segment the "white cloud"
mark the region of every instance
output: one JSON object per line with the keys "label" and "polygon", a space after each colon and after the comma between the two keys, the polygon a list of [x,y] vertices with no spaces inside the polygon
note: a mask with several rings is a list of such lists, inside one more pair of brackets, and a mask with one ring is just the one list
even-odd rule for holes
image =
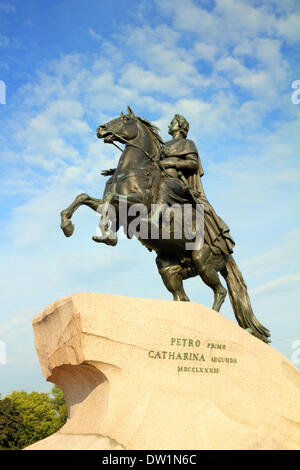
{"label": "white cloud", "polygon": [[[99,41],[99,53],[63,55],[42,69],[34,80],[19,91],[19,111],[1,126],[1,158],[6,170],[1,173],[1,194],[13,199],[13,208],[2,224],[7,248],[1,262],[4,272],[3,290],[6,296],[3,310],[12,316],[11,332],[20,323],[31,320],[32,315],[57,298],[79,290],[90,290],[170,299],[157,273],[154,258],[136,241],[122,241],[114,248],[94,244],[90,239],[95,233],[97,218],[89,208],[82,208],[74,216],[75,232],[71,239],[65,239],[59,227],[59,213],[82,191],[101,198],[105,182],[99,170],[116,166],[119,156],[117,149],[96,139],[96,126],[111,119],[129,104],[137,114],[154,120],[160,126],[163,137],[168,140],[167,126],[175,112],[185,115],[190,122],[190,137],[196,142],[205,170],[204,188],[217,211],[229,225],[237,242],[236,253],[243,259],[239,263],[246,280],[250,280],[257,303],[264,297],[258,293],[272,293],[298,280],[297,263],[299,232],[293,230],[297,221],[296,181],[299,177],[298,154],[299,145],[297,111],[283,93],[292,65],[283,51],[283,43],[288,37],[288,20],[294,25],[292,1],[281,5],[281,22],[265,2],[228,0],[219,1],[209,11],[190,1],[168,0],[157,3],[170,24],[152,27],[145,21],[139,26],[128,25],[115,36],[103,39],[97,30],[89,29],[89,35]],[[202,282],[197,278],[191,299],[201,302],[203,298],[197,287]],[[266,315],[275,310],[277,305],[269,304]],[[275,118],[265,119],[273,110]],[[136,263],[130,266],[132,252]],[[252,95],[245,98],[243,91]]]}
{"label": "white cloud", "polygon": [[90,35],[93,39],[99,40],[103,40],[103,37],[99,34],[96,32],[95,32],[93,28],[89,28],[88,31]]}
{"label": "white cloud", "polygon": [[10,39],[7,36],[3,35],[0,31],[0,47],[4,48],[8,47],[10,43]]}
{"label": "white cloud", "polygon": [[216,0],[214,8],[209,11],[201,6],[190,0],[183,2],[179,0],[165,0],[159,3],[164,12],[173,18],[175,28],[179,30],[189,31],[194,33],[199,37],[206,42],[216,44],[220,47],[231,42],[240,40],[244,36],[256,35],[264,31],[270,31],[274,20],[273,15],[266,13],[263,8],[253,8],[250,4],[237,0]]}
{"label": "white cloud", "polygon": [[207,44],[203,42],[196,42],[194,48],[195,55],[200,58],[209,61],[214,61],[217,50],[216,46],[211,44]]}
{"label": "white cloud", "polygon": [[219,19],[205,9],[195,5],[192,1],[188,0],[184,2],[177,0],[166,0],[159,2],[159,4],[163,11],[173,17],[175,29],[190,31],[198,33],[202,37],[207,37],[210,39],[212,35],[218,34]]}
{"label": "white cloud", "polygon": [[6,333],[12,329],[16,329],[14,328],[19,325],[23,325],[26,323],[27,323],[25,318],[24,317],[15,317],[11,319],[10,319],[3,325],[1,326],[0,324],[0,337],[3,338],[5,337]]}
{"label": "white cloud", "polygon": [[276,28],[279,34],[289,41],[294,42],[299,41],[300,21],[300,14],[292,13],[290,15],[284,18],[280,18],[276,23]]}
{"label": "white cloud", "polygon": [[247,71],[234,79],[234,83],[251,91],[255,97],[264,97],[268,96],[272,99],[276,99],[277,96],[276,91],[272,86],[272,82],[270,78],[266,72],[262,71]]}
{"label": "white cloud", "polygon": [[72,161],[78,159],[79,154],[73,145],[67,143],[66,138],[71,135],[75,136],[77,131],[79,131],[79,138],[90,131],[87,124],[76,117],[76,113],[80,107],[79,103],[65,101],[65,102],[58,101],[53,103],[44,111],[37,115],[29,121],[28,127],[16,136],[20,142],[24,144],[23,156],[24,160],[44,167],[47,171],[52,171],[59,166],[63,164],[66,159]]}
{"label": "white cloud", "polygon": [[292,274],[283,276],[276,279],[268,282],[256,288],[251,290],[249,293],[254,296],[273,292],[278,294],[282,292],[282,291],[286,292],[291,289],[297,289],[299,292],[300,282],[300,273]]}
{"label": "white cloud", "polygon": [[225,27],[226,37],[233,39],[243,36],[251,36],[256,35],[262,32],[269,32],[271,29],[274,16],[265,12],[264,8],[259,8],[256,4],[256,7],[251,6],[248,2],[237,0],[216,0],[216,5],[215,12],[221,19],[223,27]]}
{"label": "white cloud", "polygon": [[[241,0],[227,0],[217,1],[215,7],[208,11],[204,7],[189,0],[185,2],[165,0],[159,3],[161,9],[164,14],[172,19],[175,29],[182,32],[187,31],[194,35],[194,49],[188,56],[188,61],[190,65],[201,59],[211,63],[213,69],[209,78],[207,73],[205,78],[192,74],[198,82],[198,87],[204,89],[226,90],[234,85],[238,86],[242,92],[246,91],[253,98],[265,103],[267,108],[286,106],[284,101],[280,96],[280,91],[286,89],[291,68],[282,55],[282,46],[286,36],[278,32],[280,21],[287,18],[288,9],[284,9],[278,16],[274,15],[274,9],[269,8],[267,3],[259,4]],[[183,84],[189,83],[186,72]],[[176,67],[180,71],[180,66],[175,60]],[[147,48],[154,56],[152,49]],[[165,63],[171,63],[166,58]],[[191,82],[192,90],[195,85]],[[165,57],[163,52],[160,57]],[[174,38],[173,42],[179,42]],[[181,53],[177,53],[178,59]],[[264,111],[260,106],[260,112]]]}
{"label": "white cloud", "polygon": [[171,75],[160,76],[151,71],[143,69],[135,64],[129,64],[125,68],[119,83],[124,86],[128,87],[132,87],[139,92],[146,93],[159,92],[167,95],[168,96],[173,95],[174,99],[181,96],[190,95],[192,91],[190,84],[190,79],[183,83],[182,79],[175,74]]}
{"label": "white cloud", "polygon": [[[285,276],[290,276],[290,272],[296,270],[298,267],[298,258],[294,255],[297,251],[298,241],[299,241],[300,229],[298,228],[286,233],[279,240],[279,242],[266,249],[258,255],[244,260],[242,264],[244,269],[251,273],[252,277],[256,279],[261,278],[263,276],[268,277],[275,273],[287,273],[283,276],[279,274],[277,278],[282,279],[287,277]],[[266,283],[267,284],[274,281],[273,280]]]}
{"label": "white cloud", "polygon": [[259,2],[250,0],[216,0],[214,8],[209,10],[190,0],[183,2],[180,0],[160,0],[158,3],[161,9],[165,14],[173,19],[174,25],[177,30],[189,31],[194,33],[199,37],[206,42],[216,44],[222,48],[225,44],[236,43],[250,37],[277,35],[286,40],[293,42],[299,38],[299,4],[293,1],[279,2],[275,0],[271,0]]}

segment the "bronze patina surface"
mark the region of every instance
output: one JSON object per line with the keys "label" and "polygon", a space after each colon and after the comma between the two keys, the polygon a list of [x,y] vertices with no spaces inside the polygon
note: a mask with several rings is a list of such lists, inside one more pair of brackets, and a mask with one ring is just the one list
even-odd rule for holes
{"label": "bronze patina surface", "polygon": [[[253,313],[246,285],[232,255],[235,243],[226,224],[217,214],[207,199],[200,179],[204,173],[194,141],[187,139],[189,124],[183,116],[176,113],[169,127],[170,141],[164,143],[158,133],[158,128],[145,119],[135,115],[128,106],[128,113],[98,127],[96,137],[114,145],[118,142],[125,145],[116,168],[102,171],[103,176],[109,176],[102,199],[93,198],[86,194],[80,194],[69,207],[61,212],[61,228],[66,236],[72,236],[74,227],[70,219],[75,211],[82,205],[86,205],[96,211],[101,207],[102,217],[99,226],[103,235],[93,237],[93,241],[115,246],[117,242],[117,233],[121,226],[130,239],[134,234],[138,240],[150,250],[157,252],[156,264],[165,286],[172,293],[174,300],[189,301],[183,287],[183,280],[199,275],[205,284],[212,288],[214,295],[213,309],[219,311],[227,293],[219,278],[219,272],[226,281],[233,310],[239,325],[264,342],[270,342],[270,332],[258,320]],[[173,218],[170,224],[170,238],[163,237],[163,228],[166,223],[168,208],[175,205],[180,208],[187,204],[191,205],[194,217],[202,206],[204,219],[203,243],[193,249],[186,248],[191,239],[189,229],[184,230],[180,238],[174,236],[176,226]],[[136,217],[130,209],[138,204],[146,210],[140,220],[141,223],[157,229],[158,236],[154,237],[150,229],[146,236],[130,232],[130,225]],[[126,206],[126,215],[124,219],[119,215],[122,204]],[[110,210],[111,207],[117,209],[112,217]]]}

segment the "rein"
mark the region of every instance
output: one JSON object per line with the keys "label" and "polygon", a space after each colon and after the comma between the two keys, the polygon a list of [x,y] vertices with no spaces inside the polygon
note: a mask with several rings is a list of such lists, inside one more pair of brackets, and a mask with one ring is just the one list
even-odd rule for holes
{"label": "rein", "polygon": [[[116,137],[125,143],[126,146],[131,146],[143,152],[154,164],[159,170],[164,175],[169,178],[170,176],[166,170],[162,166],[159,162],[155,160],[153,156],[150,155],[147,151],[135,144],[131,143],[126,139],[111,131],[110,131],[112,135]],[[178,173],[179,178],[184,186],[186,190],[188,190],[192,198],[196,205],[197,207],[198,202],[193,190],[192,189],[189,185],[186,179],[180,170]],[[119,150],[123,152],[123,151],[118,145],[113,142],[112,142]]]}
{"label": "rein", "polygon": [[[110,131],[112,135],[123,141],[126,145],[127,146],[131,146],[136,148],[144,153],[156,166],[165,176],[170,177],[170,176],[160,163],[155,160],[153,156],[152,156],[145,150],[137,145],[132,143],[123,137],[122,137],[115,133]],[[123,152],[123,150],[113,142],[112,142],[119,150]]]}

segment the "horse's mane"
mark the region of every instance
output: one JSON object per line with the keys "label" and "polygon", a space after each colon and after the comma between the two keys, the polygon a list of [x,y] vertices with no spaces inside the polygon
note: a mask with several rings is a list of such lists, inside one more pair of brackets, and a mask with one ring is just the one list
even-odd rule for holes
{"label": "horse's mane", "polygon": [[138,116],[135,117],[146,127],[146,128],[149,132],[150,136],[152,140],[155,151],[153,158],[158,161],[163,153],[166,153],[166,148],[164,143],[161,137],[158,133],[160,129],[155,125],[146,119]]}

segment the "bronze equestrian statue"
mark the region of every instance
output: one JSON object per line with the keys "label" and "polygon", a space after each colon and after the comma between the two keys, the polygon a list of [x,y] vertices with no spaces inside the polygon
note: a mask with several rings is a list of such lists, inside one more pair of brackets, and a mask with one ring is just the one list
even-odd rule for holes
{"label": "bronze equestrian statue", "polygon": [[[117,242],[117,233],[121,225],[129,238],[135,235],[139,241],[149,249],[157,253],[156,261],[159,272],[166,287],[173,295],[174,300],[189,301],[183,287],[183,280],[199,275],[205,284],[212,288],[214,295],[213,309],[219,312],[227,293],[220,281],[219,272],[225,278],[234,313],[239,325],[264,342],[270,343],[270,332],[258,320],[253,313],[245,282],[232,256],[235,243],[225,222],[217,215],[207,199],[202,186],[201,178],[204,174],[197,150],[193,141],[187,139],[189,124],[183,116],[176,114],[169,127],[170,141],[164,143],[158,133],[158,128],[147,120],[137,116],[128,106],[128,113],[99,126],[97,130],[97,137],[117,146],[116,142],[125,144],[117,168],[102,171],[102,175],[110,177],[107,181],[102,199],[93,198],[86,194],[80,194],[69,207],[61,212],[61,228],[67,237],[71,236],[74,230],[71,220],[72,215],[81,205],[85,205],[102,214],[99,226],[103,235],[93,237],[93,241],[115,246]],[[176,208],[180,209],[189,204],[192,208],[193,217],[189,228],[185,218],[183,224],[185,229],[180,237],[174,235],[177,227]],[[198,209],[202,208],[203,221],[202,242],[191,249],[186,248],[197,228],[195,221]],[[136,207],[141,209],[140,225],[152,229],[145,231],[133,231],[129,228],[136,221]],[[167,238],[163,236],[167,223],[171,234]],[[126,217],[120,216],[122,207],[125,207]],[[112,214],[111,208],[117,209]]]}

